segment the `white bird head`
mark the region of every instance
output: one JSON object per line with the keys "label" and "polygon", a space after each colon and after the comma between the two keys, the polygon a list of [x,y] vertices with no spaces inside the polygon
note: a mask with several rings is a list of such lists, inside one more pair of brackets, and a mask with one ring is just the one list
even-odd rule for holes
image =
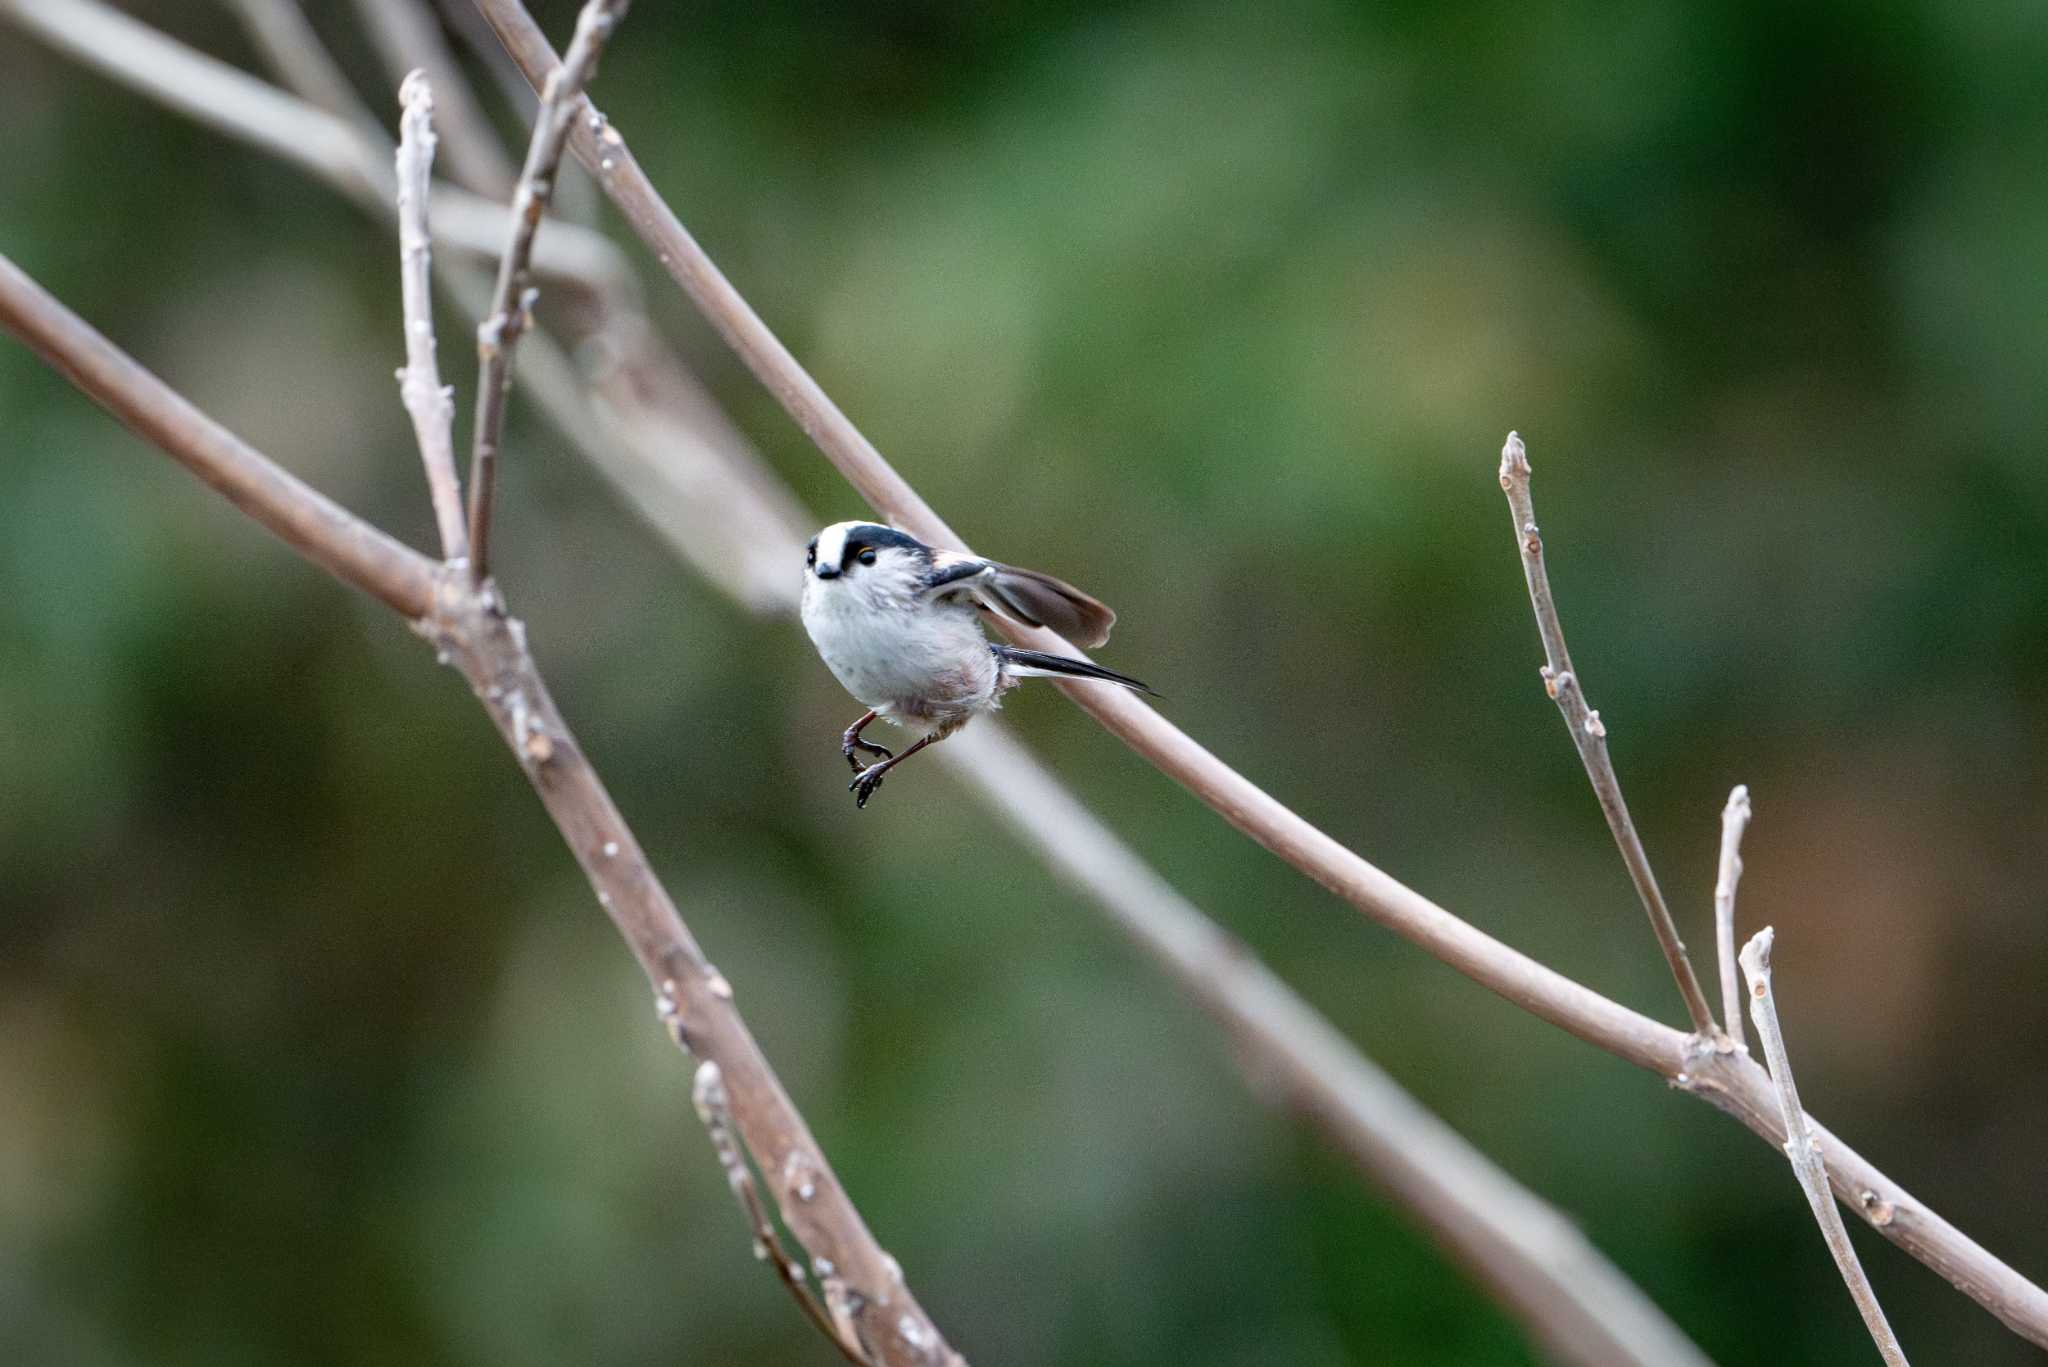
{"label": "white bird head", "polygon": [[884,525],[848,520],[825,527],[809,542],[806,552],[806,594],[855,597],[878,605],[889,600],[908,601],[922,588],[930,572],[933,556],[931,549],[913,537]]}

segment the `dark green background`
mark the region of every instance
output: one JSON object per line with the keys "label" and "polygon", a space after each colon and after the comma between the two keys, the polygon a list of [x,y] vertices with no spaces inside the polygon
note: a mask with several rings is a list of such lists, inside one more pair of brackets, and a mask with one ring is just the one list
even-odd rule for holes
{"label": "dark green background", "polygon": [[[2048,931],[2041,892],[2048,766],[2048,19],[2032,4],[680,5],[641,0],[597,90],[658,183],[740,286],[903,472],[982,550],[1073,577],[1124,614],[1106,661],[1158,684],[1169,715],[1315,822],[1474,923],[1633,1006],[1678,1022],[1677,1001],[1550,703],[1493,466],[1507,428],[1525,432],[1572,647],[1685,934],[1706,949],[1719,805],[1736,780],[1756,793],[1742,922],[1779,927],[1779,991],[1806,1101],[1869,1157],[2024,1273],[2048,1277]],[[750,1364],[831,1360],[754,1261],[641,980],[465,690],[384,612],[306,568],[10,343],[0,366],[0,1359],[24,1363]],[[1252,1099],[1215,1030],[931,764],[854,813],[834,735],[854,713],[791,622],[748,619],[691,577],[515,398],[499,568],[562,701],[856,1196],[940,1323],[977,1364],[1520,1363],[1519,1332],[1316,1137]],[[1510,1008],[1292,875],[1047,691],[1015,698],[1006,718],[1141,850],[1443,1116],[1582,1225],[1717,1361],[1764,1364],[1875,1361],[1780,1155],[1702,1105]],[[322,488],[424,545],[430,522],[392,376],[399,340],[392,236],[321,188],[0,31],[0,247],[197,401]],[[1926,1364],[2037,1361],[1989,1316],[1866,1230],[1857,1241],[1909,1353]],[[865,510],[651,272],[662,320],[821,518]],[[236,25],[206,0],[130,7],[211,52],[253,64]],[[310,6],[377,109],[394,103],[346,5]],[[463,332],[448,319],[442,349],[468,400]]]}

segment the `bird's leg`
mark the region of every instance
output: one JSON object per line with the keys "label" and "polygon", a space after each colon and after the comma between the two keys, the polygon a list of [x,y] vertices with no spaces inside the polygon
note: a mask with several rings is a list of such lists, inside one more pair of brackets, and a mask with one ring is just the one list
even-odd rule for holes
{"label": "bird's leg", "polygon": [[943,738],[944,732],[935,732],[920,739],[899,755],[893,756],[858,771],[848,790],[857,793],[857,808],[863,808],[880,785],[887,771],[936,740]]}
{"label": "bird's leg", "polygon": [[877,711],[870,710],[843,732],[842,741],[842,751],[852,770],[858,775],[863,767],[855,755],[856,748],[879,755],[886,759],[893,758],[893,753],[885,747],[862,739],[862,730],[877,719]]}

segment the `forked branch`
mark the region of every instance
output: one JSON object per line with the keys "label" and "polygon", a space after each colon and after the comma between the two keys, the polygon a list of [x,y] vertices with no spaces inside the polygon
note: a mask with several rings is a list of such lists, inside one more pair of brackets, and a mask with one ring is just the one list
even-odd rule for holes
{"label": "forked branch", "polygon": [[1547,694],[1557,703],[1680,993],[1696,1034],[1710,1037],[1714,1029],[1713,1016],[1662,894],[1627,807],[1608,749],[1606,728],[1597,711],[1590,708],[1570,658],[1547,577],[1543,544],[1533,512],[1530,464],[1520,435],[1510,432],[1501,455],[1499,478],[1513,517],[1517,544],[1546,660],[1540,672]]}
{"label": "forked branch", "polygon": [[584,86],[593,77],[604,46],[631,0],[586,0],[566,58],[547,79],[525,161],[515,187],[507,246],[499,265],[490,313],[478,329],[479,374],[470,485],[469,534],[472,576],[478,583],[489,577],[489,541],[495,496],[495,485],[514,350],[530,319],[536,293],[531,283],[531,263],[535,240],[552,195],[569,123],[579,107]]}
{"label": "forked branch", "polygon": [[522,625],[507,615],[491,587],[439,566],[326,499],[213,422],[50,296],[5,258],[0,256],[0,326],[12,331],[109,411],[217,489],[308,559],[397,610],[463,673],[519,763],[665,1007],[664,1013],[696,1058],[718,1062],[737,1130],[765,1166],[812,1173],[812,1198],[785,1211],[791,1230],[815,1258],[828,1260],[846,1284],[863,1346],[881,1367],[949,1367],[958,1362],[850,1201],[735,1007],[733,988],[705,957],[550,696],[526,647]]}
{"label": "forked branch", "polygon": [[1740,963],[1749,987],[1752,1017],[1761,1040],[1780,1104],[1786,1133],[1785,1152],[1833,1257],[1866,1326],[1888,1367],[1906,1367],[1907,1361],[1854,1250],[1828,1184],[1818,1144],[1811,1133],[1796,1088],[1775,1005],[1771,961],[1774,933],[1768,926],[1751,939],[1741,952]]}

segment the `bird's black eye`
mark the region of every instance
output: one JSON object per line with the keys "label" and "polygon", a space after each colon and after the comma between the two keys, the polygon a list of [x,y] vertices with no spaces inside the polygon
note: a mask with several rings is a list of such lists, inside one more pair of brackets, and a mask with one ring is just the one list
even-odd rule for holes
{"label": "bird's black eye", "polygon": [[876,550],[869,548],[861,551],[857,558],[861,564],[870,566],[876,563]]}
{"label": "bird's black eye", "polygon": [[807,567],[815,565],[816,559],[817,544],[815,538],[807,545],[806,552],[806,561]]}

